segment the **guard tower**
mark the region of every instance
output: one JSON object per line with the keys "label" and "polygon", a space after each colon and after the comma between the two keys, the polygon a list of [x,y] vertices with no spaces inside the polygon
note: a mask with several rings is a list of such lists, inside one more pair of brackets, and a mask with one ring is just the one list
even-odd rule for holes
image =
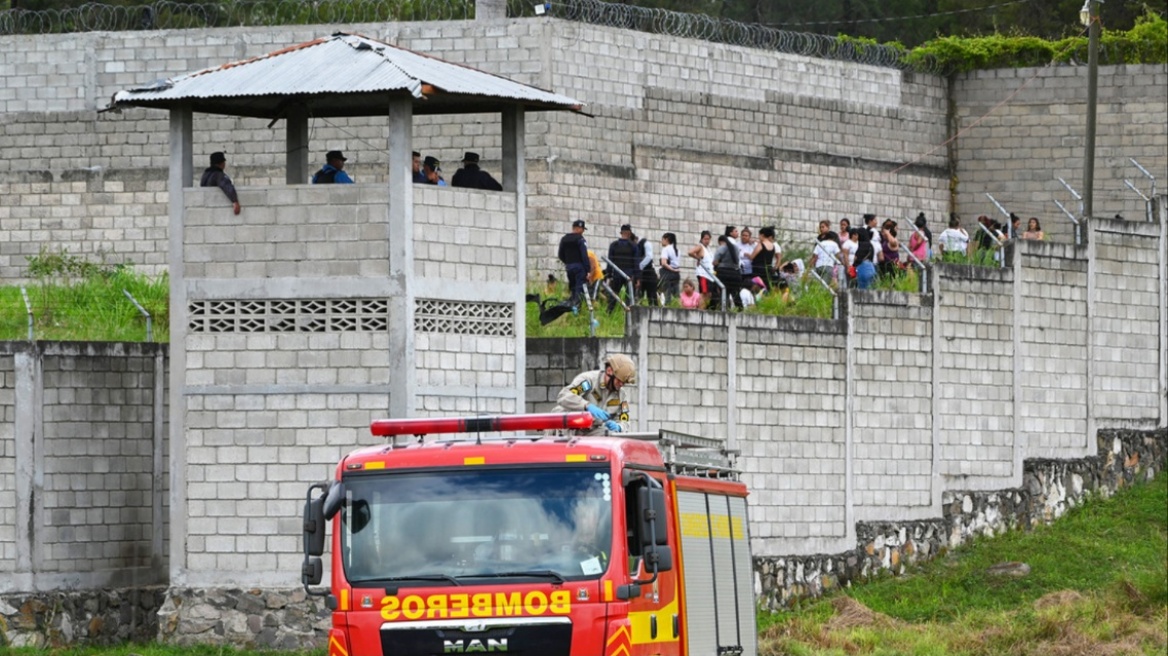
{"label": "guard tower", "polygon": [[[286,494],[285,483],[327,477],[326,464],[359,443],[373,417],[517,411],[524,407],[525,208],[524,121],[528,111],[580,111],[573,99],[361,36],[338,33],[270,53],[116,93],[109,109],[144,108],[169,111],[170,357],[170,570],[172,586],[277,586],[296,583],[298,494]],[[411,132],[415,114],[498,114],[502,124],[502,192],[413,183]],[[237,186],[243,210],[236,216],[218,188],[197,188],[196,167],[213,150],[230,150],[230,135],[216,135],[214,144],[194,144],[196,114],[255,117],[285,124],[286,185]],[[330,145],[310,143],[313,119],[379,115],[388,120],[387,169],[382,179],[359,178],[356,184],[309,185],[309,153],[323,153]]]}

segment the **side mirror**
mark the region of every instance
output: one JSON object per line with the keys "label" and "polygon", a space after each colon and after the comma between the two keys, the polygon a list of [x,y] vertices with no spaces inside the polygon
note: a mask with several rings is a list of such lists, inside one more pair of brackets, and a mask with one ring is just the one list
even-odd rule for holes
{"label": "side mirror", "polygon": [[640,534],[647,553],[653,545],[667,545],[667,516],[664,489],[659,487],[648,486],[638,488],[638,503],[637,508],[642,524]]}
{"label": "side mirror", "polygon": [[302,581],[305,586],[313,586],[321,583],[323,576],[323,568],[322,561],[320,557],[313,556],[306,559],[302,566]]}
{"label": "side mirror", "polygon": [[346,492],[345,485],[339,482],[335,482],[330,485],[324,498],[323,511],[323,516],[325,520],[331,520],[340,510],[343,506],[346,498]]}
{"label": "side mirror", "polygon": [[326,523],[323,512],[324,497],[316,497],[305,502],[304,509],[303,531],[304,537],[304,550],[306,555],[313,556],[321,556],[324,552],[324,547],[326,535]]}

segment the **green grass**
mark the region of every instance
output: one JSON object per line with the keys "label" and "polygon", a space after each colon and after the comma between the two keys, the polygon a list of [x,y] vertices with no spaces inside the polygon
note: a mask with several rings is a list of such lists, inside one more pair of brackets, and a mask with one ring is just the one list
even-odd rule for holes
{"label": "green grass", "polygon": [[[166,276],[153,278],[121,268],[91,274],[81,278],[47,278],[25,285],[34,318],[33,333],[36,340],[85,341],[117,341],[146,342],[146,321],[122,291],[127,289],[151,315],[154,341],[165,342],[169,340],[168,281]],[[28,317],[24,300],[19,286],[0,286],[0,340],[28,340]]]}
{"label": "green grass", "polygon": [[[1168,475],[1161,474],[1154,482],[1122,491],[1110,499],[1094,499],[1050,526],[975,541],[901,577],[886,577],[860,584],[843,595],[812,602],[795,611],[760,615],[760,626],[765,626],[762,655],[795,654],[944,654],[979,656],[1046,654],[1164,654],[1168,646]],[[996,579],[985,574],[987,567],[1005,561],[1022,561],[1031,566],[1031,575],[1021,579]]]}

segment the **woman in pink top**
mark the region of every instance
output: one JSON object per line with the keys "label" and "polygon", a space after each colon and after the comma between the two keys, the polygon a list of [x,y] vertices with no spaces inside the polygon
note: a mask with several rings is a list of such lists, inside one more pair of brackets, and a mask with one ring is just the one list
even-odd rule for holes
{"label": "woman in pink top", "polygon": [[930,255],[932,235],[927,225],[927,219],[922,211],[915,219],[914,224],[918,230],[913,232],[909,242],[909,249],[913,256],[923,263],[927,261]]}

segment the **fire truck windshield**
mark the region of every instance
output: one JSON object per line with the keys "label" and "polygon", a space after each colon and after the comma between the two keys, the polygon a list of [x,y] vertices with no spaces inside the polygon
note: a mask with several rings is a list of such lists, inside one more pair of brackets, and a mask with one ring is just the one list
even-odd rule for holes
{"label": "fire truck windshield", "polygon": [[546,577],[569,580],[594,579],[606,571],[612,548],[612,486],[607,468],[567,466],[555,467],[496,469],[472,468],[450,471],[363,474],[345,477],[346,502],[341,512],[341,555],[346,577],[354,585],[396,581],[411,585],[447,585],[481,577]]}

